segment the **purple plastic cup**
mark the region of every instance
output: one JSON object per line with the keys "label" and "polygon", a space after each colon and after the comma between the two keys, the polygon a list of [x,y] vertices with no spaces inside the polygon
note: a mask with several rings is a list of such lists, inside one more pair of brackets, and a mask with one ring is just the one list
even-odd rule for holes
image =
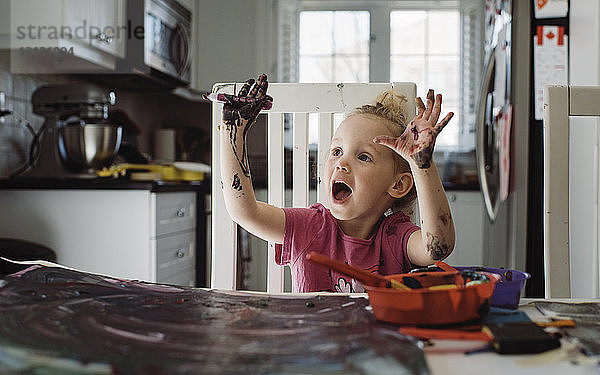
{"label": "purple plastic cup", "polygon": [[[509,309],[515,309],[518,307],[521,295],[523,294],[526,282],[531,276],[529,273],[512,269],[496,268],[472,266],[468,267],[460,266],[455,266],[456,270],[481,271],[488,272],[497,274],[501,276],[501,280],[496,283],[492,297],[491,306]],[[512,280],[507,280],[506,276],[508,272],[512,273]]]}

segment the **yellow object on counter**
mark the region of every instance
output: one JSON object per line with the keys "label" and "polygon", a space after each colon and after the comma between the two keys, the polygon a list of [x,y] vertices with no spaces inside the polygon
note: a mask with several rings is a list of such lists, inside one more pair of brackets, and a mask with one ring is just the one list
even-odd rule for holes
{"label": "yellow object on counter", "polygon": [[171,165],[149,164],[136,164],[122,163],[106,168],[106,167],[96,172],[99,177],[118,177],[119,175],[124,176],[128,171],[132,172],[137,171],[137,173],[132,173],[132,179],[139,180],[146,180],[150,181],[154,180],[173,181],[200,181],[204,180],[204,172],[181,169]]}

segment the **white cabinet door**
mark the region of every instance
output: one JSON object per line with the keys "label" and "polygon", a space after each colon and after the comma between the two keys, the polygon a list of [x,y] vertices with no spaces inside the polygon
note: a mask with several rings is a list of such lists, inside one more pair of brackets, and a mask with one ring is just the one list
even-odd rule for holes
{"label": "white cabinet door", "polygon": [[95,28],[91,29],[91,45],[94,47],[117,57],[125,58],[125,45],[127,37],[127,31],[122,27],[126,24],[125,17],[125,4],[124,0],[92,0],[90,10],[90,18]]}
{"label": "white cabinet door", "polygon": [[67,32],[65,37],[79,46],[85,46],[89,44],[90,37],[88,28],[90,27],[91,0],[63,0],[62,9],[63,7],[63,23]]}
{"label": "white cabinet door", "polygon": [[56,252],[58,263],[84,271],[122,278],[156,281],[156,254],[151,251],[150,230],[152,219],[150,211],[150,192],[145,190],[68,190],[1,190],[0,195],[0,237],[13,238],[27,240],[45,245]]}
{"label": "white cabinet door", "polygon": [[444,262],[454,265],[468,266],[473,265],[483,265],[483,235],[484,209],[482,197],[480,191],[448,191],[447,195],[450,206],[455,227],[456,239],[454,251]]}

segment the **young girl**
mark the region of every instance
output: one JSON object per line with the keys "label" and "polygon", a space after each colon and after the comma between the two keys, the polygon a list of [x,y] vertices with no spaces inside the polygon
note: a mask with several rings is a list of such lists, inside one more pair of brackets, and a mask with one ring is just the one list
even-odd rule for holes
{"label": "young girl", "polygon": [[[273,99],[266,94],[268,84],[267,77],[263,74],[256,81],[249,79],[238,94],[243,100],[231,100],[224,105],[223,122],[220,133],[221,151],[221,180],[226,207],[232,219],[251,233],[267,241],[283,244],[276,253],[276,262],[281,265],[291,265],[293,292],[332,291],[347,292],[364,291],[361,285],[347,277],[306,260],[306,254],[315,251],[343,262],[384,275],[407,272],[415,266],[424,266],[447,257],[453,250],[455,238],[454,227],[447,199],[432,157],[436,137],[452,117],[451,112],[439,122],[442,98],[429,89],[426,105],[417,97],[417,115],[407,125],[403,112],[405,98],[391,92],[381,94],[375,105],[366,105],[357,109],[340,124],[333,137],[322,183],[330,187],[325,207],[318,203],[308,208],[280,208],[256,200],[253,191],[246,148],[246,134],[265,104]],[[415,226],[400,209],[412,206],[417,194],[422,228]]]}

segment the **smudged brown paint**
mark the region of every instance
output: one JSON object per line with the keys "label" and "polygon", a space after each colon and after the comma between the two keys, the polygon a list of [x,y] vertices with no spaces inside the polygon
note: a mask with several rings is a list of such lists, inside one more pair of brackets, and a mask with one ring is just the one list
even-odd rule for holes
{"label": "smudged brown paint", "polygon": [[442,259],[446,257],[449,253],[449,246],[431,233],[427,232],[426,237],[427,235],[427,250],[433,260],[437,261]]}
{"label": "smudged brown paint", "polygon": [[238,191],[241,191],[242,189],[241,181],[237,173],[235,173],[233,177],[232,188]]}
{"label": "smudged brown paint", "polygon": [[420,151],[412,155],[411,155],[420,169],[425,169],[430,167],[431,165],[431,161],[433,153],[433,148],[432,146],[428,146]]}
{"label": "smudged brown paint", "polygon": [[448,226],[449,223],[451,218],[450,214],[446,213],[444,213],[439,216],[440,221],[445,225],[443,226]]}

